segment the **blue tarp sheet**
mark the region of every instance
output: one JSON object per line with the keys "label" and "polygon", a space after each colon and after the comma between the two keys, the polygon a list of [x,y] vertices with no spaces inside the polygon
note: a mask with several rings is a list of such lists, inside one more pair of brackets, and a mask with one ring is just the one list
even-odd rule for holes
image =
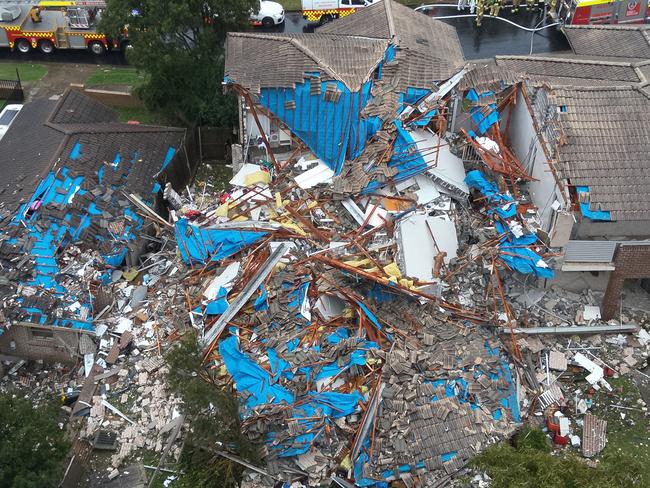
{"label": "blue tarp sheet", "polygon": [[[341,81],[322,81],[318,73],[313,73],[312,78],[296,84],[294,88],[262,88],[259,99],[261,105],[273,113],[288,126],[290,130],[304,142],[314,154],[338,174],[341,170],[345,159],[354,159],[362,153],[368,140],[375,134],[379,127],[378,123],[361,118],[361,112],[371,98],[370,92],[372,81],[366,82],[358,92],[351,92]],[[328,86],[336,89],[340,94],[338,101],[328,101],[325,94]],[[319,94],[312,94],[311,86],[315,83],[321,85]]]}
{"label": "blue tarp sheet", "polygon": [[236,253],[266,236],[267,232],[260,232],[233,230],[209,229],[200,228],[189,223],[187,219],[183,218],[176,223],[175,233],[179,250],[184,261],[189,264],[194,263],[205,263],[210,260],[218,261]]}
{"label": "blue tarp sheet", "polygon": [[486,179],[482,172],[478,170],[472,170],[466,174],[465,182],[469,187],[479,190],[483,195],[487,197],[488,202],[493,205],[490,212],[495,211],[501,218],[509,218],[516,215],[516,205],[513,198],[509,195],[501,194],[498,190],[497,186]]}
{"label": "blue tarp sheet", "polygon": [[[502,252],[498,255],[502,261],[511,268],[523,274],[533,273],[540,277],[549,279],[554,277],[554,271],[544,266],[542,257],[527,247],[534,244],[538,241],[538,236],[531,234],[518,237],[511,233],[509,228],[495,220],[495,226],[499,235],[506,233],[508,234],[501,238],[499,247]],[[498,214],[501,218],[506,219],[514,217],[517,213],[515,201],[510,195],[499,193],[497,186],[486,179],[484,175],[478,170],[473,170],[468,173],[465,180],[469,187],[477,189],[486,197],[491,207],[488,211],[490,215],[494,213]]]}
{"label": "blue tarp sheet", "polygon": [[245,354],[240,351],[237,339],[234,335],[220,342],[219,347],[219,352],[223,359],[226,367],[233,379],[238,391],[249,393],[246,404],[249,408],[268,403],[286,403],[290,405],[294,403],[294,397],[292,393],[283,387],[274,383],[268,372],[253,361]]}
{"label": "blue tarp sheet", "polygon": [[[581,214],[585,217],[597,221],[612,221],[611,212],[607,211],[599,210],[590,210],[590,203],[588,202],[582,203],[581,201],[580,208]],[[585,193],[589,193],[589,186],[577,186],[576,190],[578,194]]]}

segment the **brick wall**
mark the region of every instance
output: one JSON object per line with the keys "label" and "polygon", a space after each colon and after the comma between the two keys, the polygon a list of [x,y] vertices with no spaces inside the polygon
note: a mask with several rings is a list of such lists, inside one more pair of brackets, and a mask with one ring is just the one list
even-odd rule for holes
{"label": "brick wall", "polygon": [[620,308],[620,296],[624,280],[627,279],[637,279],[650,278],[650,245],[620,245],[616,252],[614,260],[615,270],[611,274],[601,308],[601,315],[604,320],[609,320],[617,316]]}
{"label": "brick wall", "polygon": [[79,358],[79,332],[68,329],[61,329],[55,330],[37,326],[33,327],[17,324],[10,327],[0,338],[0,353],[28,359],[41,359],[48,362],[76,363]]}

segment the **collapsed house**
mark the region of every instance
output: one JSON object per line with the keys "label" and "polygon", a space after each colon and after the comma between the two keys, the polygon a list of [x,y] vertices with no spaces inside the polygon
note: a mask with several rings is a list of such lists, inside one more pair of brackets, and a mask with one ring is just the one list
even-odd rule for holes
{"label": "collapsed house", "polygon": [[[93,315],[102,311],[92,297],[97,285],[109,279],[110,270],[99,276],[89,275],[94,263],[100,263],[108,268],[137,263],[137,257],[147,246],[147,241],[138,237],[150,224],[135,211],[130,195],[138,194],[146,205],[161,210],[162,188],[169,182],[177,185],[187,183],[194,172],[184,151],[185,129],[119,123],[116,112],[71,88],[60,98],[35,100],[26,104],[0,143],[0,166],[4,175],[0,192],[0,264],[3,270],[0,287],[4,307],[0,310],[0,351],[13,356],[64,361],[75,360],[70,351],[78,353],[81,336],[94,333]],[[88,354],[94,348],[81,346]]]}

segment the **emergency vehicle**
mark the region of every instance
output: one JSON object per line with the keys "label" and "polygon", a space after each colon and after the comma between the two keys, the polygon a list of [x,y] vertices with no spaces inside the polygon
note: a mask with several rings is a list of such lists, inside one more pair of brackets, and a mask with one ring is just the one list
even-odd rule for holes
{"label": "emergency vehicle", "polygon": [[336,18],[343,17],[353,13],[359,8],[368,7],[382,0],[302,0],[302,6],[303,18],[308,21],[313,22],[326,23]]}
{"label": "emergency vehicle", "polygon": [[106,6],[105,1],[86,0],[82,1],[42,1],[34,4],[12,5],[0,5],[0,47],[8,47],[25,54],[34,48],[50,55],[55,49],[86,49],[95,54],[102,54],[111,48],[124,49],[129,42],[125,38],[111,40],[97,30],[97,25]]}
{"label": "emergency vehicle", "polygon": [[566,25],[586,25],[609,24],[640,24],[647,23],[650,16],[650,12],[648,9],[648,0],[562,0],[559,6],[557,13],[558,20]]}

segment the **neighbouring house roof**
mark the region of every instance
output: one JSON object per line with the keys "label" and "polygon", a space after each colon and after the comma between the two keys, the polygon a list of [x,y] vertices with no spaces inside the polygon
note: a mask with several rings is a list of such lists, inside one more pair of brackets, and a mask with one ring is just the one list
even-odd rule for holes
{"label": "neighbouring house roof", "polygon": [[382,59],[388,44],[386,40],[326,34],[278,34],[232,33],[228,35],[225,73],[226,77],[253,93],[258,94],[263,87],[284,88],[292,88],[310,73],[319,72],[322,80],[340,80],[352,91],[357,91]]}
{"label": "neighbouring house roof", "polygon": [[[139,146],[140,154],[155,157],[159,147],[179,142],[184,136],[184,129],[120,123],[115,111],[75,90],[69,90],[59,99],[39,99],[26,103],[0,142],[0,166],[3,176],[0,186],[0,211],[11,212],[30,197],[40,182],[58,159],[65,159],[65,148],[71,139],[84,136],[88,153],[82,153],[80,161],[87,155],[95,154],[95,148],[111,152],[105,159],[94,161],[99,164],[112,159],[121,147]],[[149,138],[143,137],[142,133],[151,133],[156,135]],[[94,170],[98,169],[80,166],[80,170]]]}
{"label": "neighbouring house roof", "polygon": [[650,147],[650,96],[637,86],[619,87],[563,88],[554,90],[548,100],[559,109],[558,116],[567,140],[558,146],[556,167],[561,176],[569,180],[574,186],[589,186],[590,209],[610,211],[612,220],[650,220],[650,176],[648,172]]}
{"label": "neighbouring house roof", "polygon": [[546,84],[554,87],[561,86],[628,86],[632,84],[642,83],[646,81],[643,71],[639,71],[637,63],[614,61],[607,61],[591,59],[582,59],[567,57],[511,56],[496,56],[495,60],[498,67],[519,73],[534,83]]}
{"label": "neighbouring house roof", "polygon": [[446,80],[458,71],[465,61],[459,39],[454,27],[437,20],[432,19],[421,13],[391,0],[386,0],[359,10],[355,13],[319,28],[318,33],[351,35],[390,40],[395,43],[399,50],[405,51],[404,55],[397,54],[397,74],[402,92],[405,87],[428,87],[435,81]]}
{"label": "neighbouring house roof", "polygon": [[619,25],[590,25],[586,26],[564,26],[563,31],[576,55],[616,57],[644,59],[650,59],[650,26],[644,25],[627,26]]}

